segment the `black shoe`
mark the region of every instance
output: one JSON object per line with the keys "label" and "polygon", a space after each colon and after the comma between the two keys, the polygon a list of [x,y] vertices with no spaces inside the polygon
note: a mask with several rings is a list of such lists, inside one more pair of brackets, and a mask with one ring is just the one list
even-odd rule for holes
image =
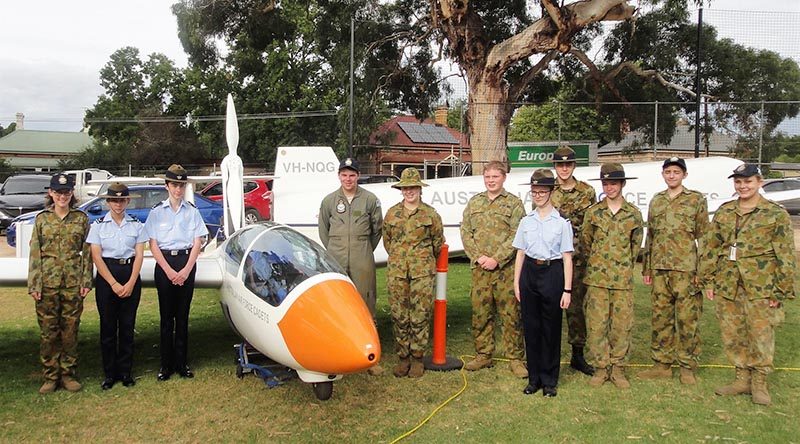
{"label": "black shoe", "polygon": [[585,374],[589,376],[593,376],[595,371],[593,367],[587,363],[582,353],[578,354],[573,353],[570,363],[570,367]]}
{"label": "black shoe", "polygon": [[523,391],[524,394],[528,395],[536,393],[541,387],[542,386],[528,384]]}
{"label": "black shoe", "polygon": [[543,389],[543,396],[546,397],[555,397],[557,396],[557,392],[556,387],[551,387],[545,386]]}
{"label": "black shoe", "polygon": [[107,390],[111,389],[114,385],[116,381],[115,379],[107,376],[101,384],[101,389],[103,390]]}
{"label": "black shoe", "polygon": [[164,381],[169,380],[173,372],[164,368],[161,368],[158,373],[157,377],[158,381]]}
{"label": "black shoe", "polygon": [[193,372],[192,372],[188,366],[183,366],[178,369],[177,372],[181,377],[186,378],[193,378],[194,376]]}
{"label": "black shoe", "polygon": [[125,374],[120,378],[119,379],[124,387],[129,387],[134,386],[136,382],[135,382],[134,378],[132,378],[130,374]]}

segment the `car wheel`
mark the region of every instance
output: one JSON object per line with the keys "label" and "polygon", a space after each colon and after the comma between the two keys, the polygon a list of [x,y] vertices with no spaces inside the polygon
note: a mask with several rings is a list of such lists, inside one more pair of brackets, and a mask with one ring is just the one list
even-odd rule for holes
{"label": "car wheel", "polygon": [[262,219],[261,218],[259,214],[256,210],[252,209],[247,209],[245,215],[245,225],[248,225],[253,224],[258,222]]}

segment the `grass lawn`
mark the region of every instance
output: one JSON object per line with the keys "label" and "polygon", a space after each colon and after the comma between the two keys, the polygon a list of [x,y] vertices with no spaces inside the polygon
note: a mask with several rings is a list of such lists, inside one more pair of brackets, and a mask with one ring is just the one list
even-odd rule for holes
{"label": "grass lawn", "polygon": [[[7,442],[243,442],[388,442],[408,431],[464,385],[459,372],[427,373],[420,380],[394,378],[389,371],[396,362],[392,349],[390,319],[386,302],[384,275],[379,271],[379,325],[386,373],[382,376],[351,375],[334,384],[333,398],[325,402],[316,401],[310,387],[296,379],[271,390],[252,374],[237,380],[235,373],[233,345],[238,341],[221,315],[217,291],[197,290],[193,304],[190,323],[190,359],[197,376],[191,380],[155,381],[158,368],[158,313],[155,289],[144,290],[137,323],[135,373],[138,385],[129,389],[118,385],[106,393],[99,388],[102,377],[99,347],[99,324],[93,293],[88,297],[80,333],[80,370],[85,389],[75,395],[62,390],[47,396],[39,396],[38,331],[33,303],[23,289],[7,288],[0,295],[0,441]],[[706,301],[702,324],[703,354],[698,386],[683,387],[675,377],[672,381],[642,381],[635,378],[639,365],[649,365],[650,308],[648,289],[639,282],[636,288],[636,323],[628,375],[633,388],[623,392],[608,384],[596,390],[586,386],[587,378],[563,365],[558,398],[546,399],[539,395],[523,396],[525,381],[513,378],[505,363],[466,376],[467,389],[406,441],[411,442],[692,442],[800,443],[800,338],[798,301],[788,302],[785,321],[777,330],[775,366],[781,368],[769,377],[773,406],[754,406],[748,396],[716,397],[712,389],[731,380],[733,375],[722,352],[712,303]],[[469,270],[465,264],[454,264],[449,275],[448,354],[459,356],[473,353],[470,329]],[[568,360],[569,348],[565,343],[562,360]]]}

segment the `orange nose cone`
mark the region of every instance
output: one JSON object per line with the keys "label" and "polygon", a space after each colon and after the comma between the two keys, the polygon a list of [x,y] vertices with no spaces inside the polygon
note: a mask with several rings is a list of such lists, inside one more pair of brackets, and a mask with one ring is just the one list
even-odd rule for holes
{"label": "orange nose cone", "polygon": [[327,374],[344,374],[358,372],[373,366],[380,360],[380,341],[370,313],[354,286],[349,282],[339,279],[333,279],[318,283],[305,291],[291,306],[283,318],[278,324],[290,352],[297,362],[305,369]]}

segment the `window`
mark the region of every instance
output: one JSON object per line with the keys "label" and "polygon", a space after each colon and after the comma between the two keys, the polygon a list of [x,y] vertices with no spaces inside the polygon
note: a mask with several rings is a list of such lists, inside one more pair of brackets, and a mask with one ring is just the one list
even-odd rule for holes
{"label": "window", "polygon": [[243,185],[243,193],[248,193],[258,188],[258,184],[255,182],[245,182]]}

